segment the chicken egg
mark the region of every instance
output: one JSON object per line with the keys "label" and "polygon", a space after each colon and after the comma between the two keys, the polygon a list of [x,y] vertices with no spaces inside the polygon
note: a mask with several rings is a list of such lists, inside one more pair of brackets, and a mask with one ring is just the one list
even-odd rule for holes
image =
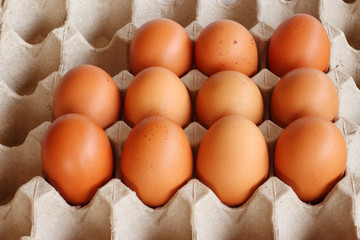
{"label": "chicken egg", "polygon": [[53,112],[55,119],[67,113],[77,113],[86,115],[99,124],[102,128],[106,128],[119,120],[121,111],[121,101],[120,92],[114,81],[110,75],[102,69],[93,65],[81,65],[72,69],[65,74],[57,85],[54,95],[53,102]]}
{"label": "chicken egg", "polygon": [[80,205],[87,204],[91,199],[98,189],[111,179],[113,171],[113,155],[110,143],[103,129],[96,123],[84,115],[71,113],[63,115],[55,120],[47,130],[42,141],[41,152],[41,156],[42,166],[46,177],[49,182],[69,204]]}
{"label": "chicken egg", "polygon": [[179,76],[181,76],[188,72],[192,68],[193,48],[190,37],[182,26],[173,20],[164,18],[159,18],[147,22],[140,27],[135,33],[131,41],[129,52],[129,63],[131,72],[135,75],[147,67],[158,66],[167,68]]}
{"label": "chicken egg", "polygon": [[295,14],[281,23],[274,32],[270,40],[268,51],[268,63],[270,71],[280,77],[293,69],[303,67],[313,67],[325,72],[328,68],[330,60],[330,42],[326,31],[320,21],[308,14],[300,13],[302,14]]}
{"label": "chicken egg", "polygon": [[208,130],[200,144],[197,156],[197,173],[199,180],[211,189],[223,203],[229,206],[237,206],[242,204],[249,199],[256,189],[267,179],[269,170],[269,159],[267,146],[264,137],[258,127],[251,120],[239,115],[229,115],[218,120]]}
{"label": "chicken egg", "polygon": [[193,157],[190,143],[183,129],[176,123],[166,118],[159,116],[153,116],[144,119],[134,126],[124,144],[121,157],[121,178],[124,184],[134,191],[142,202],[151,207],[158,207],[166,203],[176,192],[181,187],[191,178],[193,170]]}
{"label": "chicken egg", "polygon": [[281,180],[292,188],[297,195],[303,202],[316,204],[324,199],[324,198],[343,176],[345,170],[347,158],[347,151],[345,139],[339,129],[331,122],[322,118],[316,117],[304,117],[296,120],[289,124],[280,135],[275,148],[274,161],[275,175]]}
{"label": "chicken egg", "polygon": [[339,108],[339,100],[337,90],[333,82],[326,74],[319,70],[314,68],[298,68],[289,72],[282,77],[276,86],[273,92],[270,103],[271,119],[277,124],[282,127],[286,126],[291,122],[298,118],[306,116],[315,116],[323,118],[330,121],[334,121],[337,116]]}
{"label": "chicken egg", "polygon": [[262,95],[256,84],[247,76],[239,72],[227,70],[229,71],[220,71],[210,76],[202,85],[198,93],[196,100],[196,115],[199,122],[207,128],[211,126],[216,120],[228,115],[238,114],[248,118],[256,124],[262,122],[264,107]]}
{"label": "chicken egg", "polygon": [[192,115],[192,108],[190,96],[184,84],[178,76],[166,68],[160,67],[150,67],[143,70],[134,77],[129,86],[126,93],[124,103],[124,111],[126,120],[129,125],[133,126],[146,117],[157,115],[165,117],[184,127],[191,121]]}
{"label": "chicken egg", "polygon": [[248,76],[252,76],[257,72],[258,62],[258,53],[255,41],[250,32],[243,26],[239,23],[232,20],[222,19],[209,24],[201,32],[195,44],[195,62],[198,69],[203,73],[208,76],[220,71],[229,70],[239,71]]}

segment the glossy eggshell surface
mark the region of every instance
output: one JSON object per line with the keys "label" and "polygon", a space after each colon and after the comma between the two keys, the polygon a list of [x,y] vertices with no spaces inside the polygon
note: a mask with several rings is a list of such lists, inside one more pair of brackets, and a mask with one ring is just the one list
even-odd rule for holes
{"label": "glossy eggshell surface", "polygon": [[78,114],[66,114],[55,120],[50,126],[46,132],[42,142],[41,153],[42,164],[45,175],[47,179],[50,183],[69,204],[80,205],[88,203],[99,188],[111,179],[113,170],[113,156],[110,143],[103,129],[94,122],[85,116]]}
{"label": "glossy eggshell surface", "polygon": [[268,52],[268,62],[270,71],[280,77],[293,69],[303,67],[313,67],[325,72],[328,68],[330,60],[330,42],[326,31],[320,21],[308,14],[295,14],[281,23],[274,32],[270,40]]}
{"label": "glossy eggshell surface", "polygon": [[276,145],[274,157],[275,175],[292,188],[301,200],[307,203],[317,203],[323,200],[324,198],[343,176],[345,170],[347,158],[347,151],[345,139],[338,128],[332,122],[316,117],[304,117],[296,120],[286,127],[280,136]]}
{"label": "glossy eggshell surface", "polygon": [[338,115],[339,107],[339,99],[336,87],[330,78],[320,70],[312,68],[299,68],[291,71],[283,76],[278,83],[275,88],[272,95],[270,104],[271,118],[275,123],[282,127],[286,126],[291,122],[301,117],[310,116],[321,117],[330,121],[334,121]]}
{"label": "glossy eggshell surface", "polygon": [[248,76],[252,76],[256,73],[258,65],[258,53],[255,41],[250,32],[243,26],[239,23],[232,20],[225,19],[219,20],[209,24],[202,30],[195,44],[195,62],[198,69],[203,73],[208,76],[220,71],[229,70],[239,71]]}
{"label": "glossy eggshell surface", "polygon": [[151,207],[157,207],[166,203],[175,193],[182,186],[191,179],[193,168],[193,157],[190,143],[183,129],[178,125],[172,121],[159,116],[145,118],[133,128],[124,144],[121,157],[121,178],[125,185],[134,191],[142,202]]}
{"label": "glossy eggshell surface", "polygon": [[184,84],[181,79],[168,69],[161,67],[150,67],[137,74],[130,84],[127,90],[124,102],[124,111],[126,120],[129,125],[133,126],[144,118],[156,115],[168,118],[183,127],[184,127],[190,123],[192,115],[192,108],[190,96]]}
{"label": "glossy eggshell surface", "polygon": [[167,68],[179,76],[182,76],[190,70],[192,65],[193,52],[193,48],[191,40],[184,28],[179,24],[171,19],[161,18],[149,21],[142,25],[135,33],[131,41],[129,52],[129,63],[131,72],[135,75],[145,68],[155,66],[159,66]]}
{"label": "glossy eggshell surface", "polygon": [[237,115],[231,115],[220,119],[211,126],[201,142],[198,152],[197,159],[197,172],[199,180],[210,188],[218,197],[223,203],[229,206],[235,206],[240,205],[247,201],[258,187],[267,179],[269,170],[269,159],[267,146],[264,137],[258,127],[247,118]]}
{"label": "glossy eggshell surface", "polygon": [[121,101],[120,92],[111,76],[102,69],[96,66],[90,65],[81,65],[72,69],[65,74],[58,84],[55,91],[53,101],[53,112],[55,119],[67,113],[75,113],[84,114],[99,124],[102,128],[106,128],[119,120],[121,111]]}
{"label": "glossy eggshell surface", "polygon": [[208,128],[217,120],[228,115],[238,114],[248,118],[256,124],[262,123],[264,108],[263,99],[259,89],[252,79],[239,72],[227,70],[229,71],[224,71],[218,72],[209,77],[202,85],[198,93],[196,101],[196,115],[199,122],[204,126]]}

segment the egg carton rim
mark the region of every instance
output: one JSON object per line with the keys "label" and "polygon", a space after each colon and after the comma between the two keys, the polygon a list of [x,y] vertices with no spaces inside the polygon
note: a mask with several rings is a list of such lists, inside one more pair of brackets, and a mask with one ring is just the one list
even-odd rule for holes
{"label": "egg carton rim", "polygon": [[[283,196],[290,194],[292,199],[296,199],[293,204],[306,210],[315,211],[327,206],[335,196],[338,191],[343,191],[347,192],[346,195],[350,195],[350,198],[355,199],[359,197],[360,192],[354,188],[355,181],[360,183],[360,177],[352,173],[345,172],[341,180],[337,183],[320,203],[314,204],[310,204],[302,201],[299,198],[291,187],[275,176],[271,176],[267,178],[242,205],[233,207],[224,204],[209,187],[196,178],[192,178],[180,188],[176,192],[165,204],[159,207],[153,208],[146,205],[137,197],[136,192],[132,190],[127,186],[118,178],[113,178],[97,190],[97,191],[90,201],[90,202],[83,206],[79,205],[72,205],[66,202],[66,201],[51,184],[47,182],[45,178],[41,176],[35,176],[17,190],[10,202],[0,206],[0,211],[8,209],[14,204],[22,191],[29,185],[33,184],[34,181],[40,181],[44,186],[39,188],[46,188],[44,193],[38,193],[38,183],[34,184],[36,185],[32,196],[27,196],[31,201],[35,201],[45,196],[50,193],[56,195],[56,201],[61,203],[66,206],[66,208],[78,211],[87,211],[92,208],[93,203],[99,199],[97,198],[103,198],[108,193],[102,193],[105,189],[114,184],[120,185],[120,190],[124,191],[127,197],[131,197],[139,209],[148,213],[154,213],[154,211],[165,211],[172,206],[175,199],[181,196],[183,190],[191,185],[200,185],[206,192],[206,194],[198,199],[192,195],[192,203],[199,202],[210,193],[222,210],[229,212],[240,212],[247,208],[254,200],[262,195],[267,195],[261,192],[269,186],[281,188],[283,192],[276,196],[272,196],[273,200],[268,198],[269,202],[277,203],[282,200]],[[109,204],[116,204],[117,201],[113,202],[108,195],[108,200]],[[123,198],[116,200],[120,202]],[[345,187],[351,187],[346,190]]]}

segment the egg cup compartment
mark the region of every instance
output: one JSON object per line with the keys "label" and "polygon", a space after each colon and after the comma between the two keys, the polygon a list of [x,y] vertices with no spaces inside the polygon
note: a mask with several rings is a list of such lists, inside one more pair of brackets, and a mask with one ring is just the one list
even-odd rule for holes
{"label": "egg cup compartment", "polygon": [[58,70],[60,65],[61,41],[55,33],[51,32],[47,38],[42,43],[35,45],[31,45],[23,41],[14,31],[14,30],[7,25],[3,24],[2,27],[2,32],[0,40],[0,81],[6,83],[11,90],[20,96],[32,94],[37,87],[39,82],[54,72]]}
{"label": "egg cup compartment", "polygon": [[45,121],[50,121],[53,119],[52,106],[52,99],[54,84],[59,77],[58,73],[54,72],[41,81],[33,94],[24,96],[20,96],[12,92],[4,82],[0,82],[0,91],[1,95],[0,104],[0,120],[2,124],[0,126],[0,145],[10,147],[21,146],[29,132]]}
{"label": "egg cup compartment", "polygon": [[84,1],[71,0],[67,2],[68,4],[68,20],[82,35],[94,48],[102,48],[108,45],[117,31],[122,28],[132,20],[132,0],[116,0],[96,1],[98,0]]}
{"label": "egg cup compartment", "polygon": [[0,235],[2,239],[20,239],[20,237],[28,235],[29,237],[31,234],[33,223],[32,219],[33,219],[32,211],[33,203],[32,196],[35,190],[34,185],[34,179],[23,185],[17,190],[16,194],[11,203],[0,207],[0,213],[1,222],[0,227]]}
{"label": "egg cup compartment", "polygon": [[330,70],[338,69],[343,72],[352,77],[356,84],[359,89],[360,87],[360,50],[356,50],[349,45],[343,32],[342,32],[337,28],[330,25],[325,25],[329,36],[331,39],[331,51],[330,66]]}
{"label": "egg cup compartment", "polygon": [[116,34],[111,41],[106,47],[98,49],[90,45],[80,33],[76,31],[69,25],[65,35],[66,40],[63,42],[62,55],[62,63],[60,71],[63,75],[72,68],[79,65],[84,64],[91,64],[96,65],[105,70],[110,76],[114,76],[119,73],[123,70],[128,70],[129,68],[127,59],[129,44],[127,41],[121,38]]}
{"label": "egg cup compartment", "polygon": [[41,152],[41,141],[46,130],[50,124],[49,122],[44,122],[38,127],[32,130],[28,135],[23,144],[15,147],[7,147],[0,144],[0,193],[1,191],[0,200],[0,210],[3,205],[9,203],[14,196],[15,193],[19,187],[32,179],[33,177],[42,175]]}
{"label": "egg cup compartment", "polygon": [[[324,23],[328,23],[335,27],[339,29],[345,34],[347,41],[351,47],[355,49],[360,50],[360,35],[358,34],[360,30],[360,12],[357,10],[360,6],[360,1],[352,1],[338,0],[330,1],[322,0],[322,8],[323,10],[320,18]],[[340,10],[343,14],[337,14]]]}
{"label": "egg cup compartment", "polygon": [[66,18],[66,8],[65,1],[61,0],[40,1],[34,0],[7,0],[4,7],[5,15],[4,24],[8,25],[26,42],[30,44],[37,44],[43,41],[51,31],[62,26]]}

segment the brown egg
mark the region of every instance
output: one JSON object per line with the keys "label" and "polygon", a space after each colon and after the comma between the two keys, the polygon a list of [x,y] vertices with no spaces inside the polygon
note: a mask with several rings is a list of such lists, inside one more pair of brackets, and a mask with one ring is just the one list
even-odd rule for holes
{"label": "brown egg", "polygon": [[256,73],[258,65],[258,53],[255,41],[250,32],[243,26],[239,23],[231,20],[223,19],[211,23],[202,30],[196,42],[195,49],[195,62],[198,69],[203,73],[208,76],[220,71],[229,70],[239,71],[248,76],[252,76]]}
{"label": "brown egg", "polygon": [[191,40],[184,28],[176,22],[169,19],[162,18],[149,21],[142,25],[135,33],[131,41],[129,52],[129,63],[131,72],[135,75],[144,69],[153,66],[159,66],[167,68],[179,76],[182,76],[190,70],[192,65],[192,60],[193,48]]}
{"label": "brown egg", "polygon": [[223,203],[229,206],[236,206],[242,204],[249,199],[254,192],[268,177],[269,165],[268,149],[264,137],[258,127],[248,119],[239,115],[231,115],[220,119],[211,126],[201,142],[198,152],[197,159],[197,172],[199,180],[210,188],[218,197]]}
{"label": "brown egg", "polygon": [[67,113],[77,113],[86,115],[99,124],[102,128],[106,128],[119,120],[121,109],[121,99],[119,90],[111,76],[99,67],[91,65],[81,65],[72,69],[65,74],[58,84],[53,99],[53,112],[55,119]]}
{"label": "brown egg", "polygon": [[130,84],[127,90],[124,102],[124,112],[127,123],[133,126],[143,119],[150,116],[159,115],[174,121],[181,126],[184,127],[191,121],[192,113],[191,99],[185,86],[181,79],[168,69],[160,67],[150,67],[137,74]]}
{"label": "brown egg", "polygon": [[248,118],[256,124],[262,122],[263,118],[263,112],[264,108],[263,99],[260,91],[256,84],[247,76],[239,72],[227,70],[215,73],[206,80],[201,87],[198,93],[196,101],[196,115],[199,122],[208,129],[216,120],[228,115],[238,114]]}
{"label": "brown egg", "polygon": [[339,129],[331,121],[316,117],[303,117],[294,121],[287,126],[280,136],[276,145],[274,157],[274,164],[276,176],[292,188],[301,200],[307,203],[317,203],[323,200],[324,198],[343,176],[345,170],[347,158],[347,152],[345,139]]}
{"label": "brown egg", "polygon": [[155,116],[144,119],[135,126],[130,133],[123,147],[121,158],[121,177],[124,184],[134,191],[143,203],[151,207],[157,207],[166,203],[175,193],[182,186],[191,179],[193,168],[193,158],[190,143],[183,129],[178,125],[172,121],[159,116]]}
{"label": "brown egg", "polygon": [[47,130],[42,141],[41,152],[41,157],[43,169],[46,177],[49,182],[61,195],[68,203],[76,205],[88,203],[99,188],[110,180],[113,172],[113,156],[110,143],[103,129],[97,124],[84,115],[76,114],[65,114],[54,121]]}
{"label": "brown egg", "polygon": [[268,62],[270,71],[280,77],[293,69],[303,67],[313,67],[325,72],[328,68],[330,60],[330,42],[326,31],[320,21],[308,14],[295,14],[281,23],[274,32],[270,40],[268,52]]}
{"label": "brown egg", "polygon": [[339,102],[337,90],[331,79],[324,73],[318,69],[310,68],[298,68],[289,72],[280,79],[273,92],[270,105],[271,111],[271,117],[273,121],[281,127],[285,127],[291,122],[298,118],[306,116],[314,116],[323,118],[330,121],[334,121],[337,116],[339,108]]}

